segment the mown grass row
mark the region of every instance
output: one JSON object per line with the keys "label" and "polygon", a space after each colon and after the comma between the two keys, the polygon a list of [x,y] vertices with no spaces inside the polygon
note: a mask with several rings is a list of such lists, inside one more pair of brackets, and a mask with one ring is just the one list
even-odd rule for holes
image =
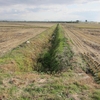
{"label": "mown grass row", "polygon": [[60,72],[66,70],[68,67],[69,66],[71,65],[70,60],[71,60],[73,56],[73,52],[72,52],[68,42],[68,40],[69,39],[65,38],[63,29],[62,28],[59,24],[58,24],[53,35],[52,34],[51,46],[49,50],[45,52],[42,53],[44,54],[41,54],[38,60],[38,65],[37,67],[38,71],[42,71],[50,73]]}

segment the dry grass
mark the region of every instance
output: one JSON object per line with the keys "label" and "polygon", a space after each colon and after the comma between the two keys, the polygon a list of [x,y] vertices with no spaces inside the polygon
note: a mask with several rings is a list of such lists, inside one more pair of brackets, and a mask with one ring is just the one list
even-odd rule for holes
{"label": "dry grass", "polygon": [[21,23],[15,22],[17,23],[8,22],[8,23],[6,22],[2,23],[1,21],[0,26],[0,56],[1,56],[7,52],[8,51],[12,49],[21,44],[29,39],[34,37],[39,34],[53,25],[54,24],[49,23],[51,24],[43,23]]}

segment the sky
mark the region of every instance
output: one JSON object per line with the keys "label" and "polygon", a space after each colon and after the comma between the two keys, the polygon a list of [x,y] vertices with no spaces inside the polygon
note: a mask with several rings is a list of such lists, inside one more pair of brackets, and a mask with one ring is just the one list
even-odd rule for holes
{"label": "sky", "polygon": [[96,21],[100,22],[100,0],[0,0],[0,20],[4,20],[19,21],[74,21],[78,20],[83,21],[87,20],[90,21]]}

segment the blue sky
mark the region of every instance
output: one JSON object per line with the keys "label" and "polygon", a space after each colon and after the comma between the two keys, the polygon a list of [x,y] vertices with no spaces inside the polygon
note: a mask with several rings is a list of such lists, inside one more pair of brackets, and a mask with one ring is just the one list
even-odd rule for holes
{"label": "blue sky", "polygon": [[35,21],[59,21],[57,20],[63,21],[78,20],[85,21],[83,20],[94,21],[99,21],[100,23],[100,0],[0,0],[0,20],[17,20]]}

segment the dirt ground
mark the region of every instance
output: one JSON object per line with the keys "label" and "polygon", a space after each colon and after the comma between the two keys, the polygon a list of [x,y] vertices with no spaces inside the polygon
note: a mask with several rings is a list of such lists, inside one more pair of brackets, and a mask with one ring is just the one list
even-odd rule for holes
{"label": "dirt ground", "polygon": [[40,33],[44,31],[53,25],[52,23],[28,23],[22,22],[24,23],[18,22],[0,22],[0,56],[4,55],[4,54],[10,50],[11,50],[21,44],[29,39],[34,37]]}

